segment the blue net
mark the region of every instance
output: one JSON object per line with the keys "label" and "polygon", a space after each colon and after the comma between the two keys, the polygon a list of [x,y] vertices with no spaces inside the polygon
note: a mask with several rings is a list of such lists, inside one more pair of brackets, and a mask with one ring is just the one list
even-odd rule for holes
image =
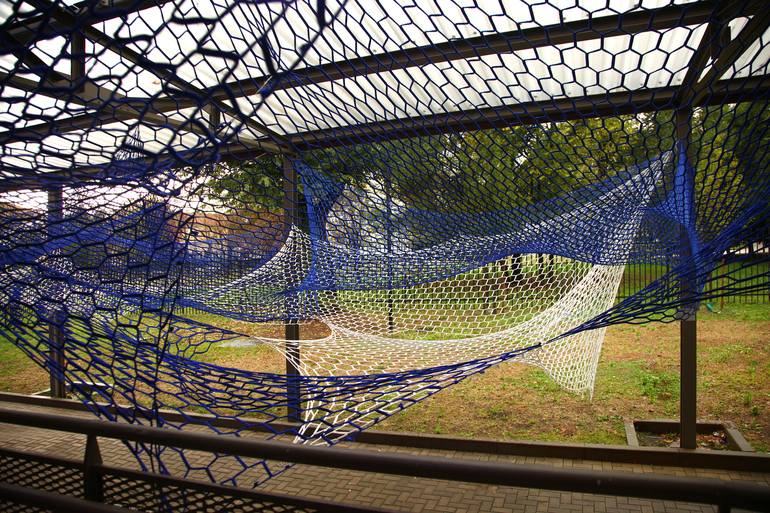
{"label": "blue net", "polygon": [[[699,303],[735,293],[770,293],[767,246],[770,188],[770,17],[759,1],[617,2],[521,1],[515,7],[491,2],[158,0],[34,1],[1,3],[0,98],[0,333],[52,374],[52,384],[80,397],[97,415],[111,420],[332,445],[488,367],[510,360],[538,365],[569,390],[591,394],[604,329],[611,324],[691,319]],[[241,485],[256,485],[287,469],[285,464],[130,444],[143,468]],[[665,266],[666,272],[621,302],[615,296],[627,264]]]}

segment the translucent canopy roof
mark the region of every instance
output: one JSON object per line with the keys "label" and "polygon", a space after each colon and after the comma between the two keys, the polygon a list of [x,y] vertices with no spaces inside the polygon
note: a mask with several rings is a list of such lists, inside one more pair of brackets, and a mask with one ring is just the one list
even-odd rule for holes
{"label": "translucent canopy roof", "polygon": [[[116,1],[113,8],[88,0],[46,10],[24,4],[2,2],[0,12],[8,44],[0,54],[0,133],[2,177],[23,180],[25,169],[64,171],[103,166],[113,161],[130,131],[136,135],[146,158],[169,156],[178,165],[198,162],[188,152],[217,152],[221,157],[248,158],[266,152],[280,152],[366,141],[375,133],[377,138],[548,121],[548,105],[572,105],[579,117],[681,107],[683,101],[705,106],[712,97],[764,87],[770,60],[770,35],[757,2],[734,2],[727,11],[719,2],[611,0],[490,1],[354,0],[349,1],[243,2],[228,0]],[[696,95],[687,92],[697,83]]]}

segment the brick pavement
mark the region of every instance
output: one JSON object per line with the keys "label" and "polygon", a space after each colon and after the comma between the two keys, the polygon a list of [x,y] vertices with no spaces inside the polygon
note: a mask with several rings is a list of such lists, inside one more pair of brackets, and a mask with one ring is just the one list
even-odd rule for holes
{"label": "brick pavement", "polygon": [[[433,479],[394,476],[373,472],[363,472],[298,465],[263,484],[264,490],[362,505],[377,506],[418,513],[439,512],[445,513],[462,512],[543,512],[566,513],[610,512],[631,513],[675,513],[714,512],[715,508],[703,505],[563,492],[452,482]],[[655,466],[554,458],[542,458],[390,447],[359,444],[349,444],[369,450],[503,462],[550,465],[558,467],[724,479],[748,481],[770,485],[770,474],[739,471]],[[3,424],[0,428],[0,447],[76,459],[82,458],[85,441],[85,436]],[[106,464],[138,468],[136,460],[121,442],[100,439],[103,458]],[[71,415],[89,416],[89,414],[9,403],[0,403],[4,407]],[[205,464],[210,456],[204,453],[189,454],[193,464]],[[201,471],[190,477],[205,478]]]}

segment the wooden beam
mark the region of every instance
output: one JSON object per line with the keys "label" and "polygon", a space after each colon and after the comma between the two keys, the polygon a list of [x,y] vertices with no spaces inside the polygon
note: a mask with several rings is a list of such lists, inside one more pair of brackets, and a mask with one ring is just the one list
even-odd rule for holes
{"label": "wooden beam", "polygon": [[[697,445],[697,329],[696,315],[697,308],[693,302],[698,289],[695,280],[695,270],[691,265],[681,279],[680,290],[680,298],[682,302],[680,323],[680,447],[684,449],[695,449]],[[692,168],[689,157],[690,137],[692,129],[692,107],[688,105],[675,111],[675,120],[677,144],[679,145],[678,166],[682,166],[685,177],[680,193],[682,198],[694,199]],[[680,265],[692,257],[692,243],[688,229],[692,228],[683,221],[679,230],[679,246]],[[689,218],[691,211],[682,213]]]}
{"label": "wooden beam", "polygon": [[[56,305],[50,309],[49,314],[51,318],[48,323],[49,365],[50,396],[54,398],[66,398],[65,371],[66,367],[65,352],[65,339],[63,328],[66,320],[64,316],[63,305]],[[63,187],[59,184],[47,189],[47,234],[52,240],[55,236],[55,227],[63,222],[64,210]]]}
{"label": "wooden beam", "polygon": [[[45,138],[53,136],[62,136],[80,130],[100,130],[105,125],[118,122],[135,123],[175,130],[178,134],[193,133],[206,137],[210,136],[211,132],[201,123],[197,123],[190,119],[176,119],[167,115],[145,112],[138,116],[137,112],[127,107],[111,109],[104,108],[99,111],[90,112],[66,118],[52,120],[22,128],[14,128],[0,134],[0,146],[17,143],[42,142]],[[275,152],[275,147],[268,140],[264,139],[259,140],[240,136],[239,141],[247,141],[252,147],[259,147],[262,151]]]}
{"label": "wooden beam", "polygon": [[[42,123],[22,128],[15,128],[7,131],[0,134],[0,146],[22,142],[39,142],[49,136],[62,135],[79,130],[94,128],[94,117],[92,113],[85,113],[65,118],[57,119]],[[119,120],[117,114],[113,114],[108,122],[114,122]]]}
{"label": "wooden beam", "polygon": [[83,92],[85,83],[87,79],[86,60],[86,41],[82,34],[78,33],[73,33],[70,39],[70,83],[75,91],[79,93]]}
{"label": "wooden beam", "polygon": [[273,78],[264,76],[236,81],[217,87],[219,95],[224,95],[223,89],[231,91],[237,96],[246,96],[256,94],[262,89],[278,90],[413,67],[473,58],[561,44],[565,44],[656,30],[663,30],[681,26],[695,25],[707,22],[718,4],[709,0],[691,3],[637,11],[628,13],[535,27],[422,46],[303,68]]}
{"label": "wooden beam", "polygon": [[[284,300],[286,315],[284,322],[285,353],[287,385],[287,420],[291,422],[301,422],[301,395],[299,362],[301,357],[300,346],[300,328],[291,296],[287,295]],[[283,203],[284,237],[287,242],[293,226],[297,223],[298,201],[297,174],[290,157],[284,156],[282,160],[283,196]],[[291,283],[291,276],[286,276],[287,283]]]}
{"label": "wooden beam", "polygon": [[[0,173],[6,174],[0,181],[0,193],[23,190],[31,190],[45,188],[51,184],[76,183],[87,185],[96,185],[103,184],[113,178],[106,175],[110,169],[110,162],[99,165],[81,165],[66,170],[45,172],[41,175],[27,168],[21,168],[0,163]],[[200,161],[207,157],[218,154],[221,160],[247,160],[259,158],[269,153],[258,146],[251,146],[248,141],[239,140],[238,142],[224,144],[215,147],[209,146],[194,148],[190,150],[172,153],[170,152],[144,157],[136,160],[137,165],[152,166],[165,166],[170,163],[178,167],[186,167],[188,161]],[[119,177],[112,181],[117,184],[125,184],[130,182],[121,182]],[[8,176],[10,173],[17,176]]]}
{"label": "wooden beam", "polygon": [[[604,94],[580,98],[567,98],[491,108],[381,121],[356,126],[327,129],[290,135],[288,138],[293,147],[300,151],[395,139],[498,127],[507,127],[530,124],[546,121],[566,121],[584,118],[668,110],[672,110],[677,106],[674,102],[679,87],[666,87],[640,91]],[[712,94],[700,105],[735,103],[770,97],[770,75],[721,81],[717,83]],[[242,160],[256,158],[266,153],[266,149],[261,147],[261,140],[242,139],[214,148],[197,148],[189,151],[193,154],[208,151],[212,153],[218,151],[223,159]],[[17,178],[3,178],[0,191],[36,188],[42,186],[32,177],[21,176]],[[61,176],[71,179],[86,179],[104,171],[105,165],[97,166],[80,166]],[[180,159],[172,154],[162,154],[142,161],[146,165],[153,165],[160,161]],[[17,174],[17,168],[0,165],[0,171]]]}
{"label": "wooden beam", "polygon": [[53,66],[45,62],[35,54],[35,49],[17,40],[9,33],[5,32],[0,33],[0,43],[7,48],[18,48],[18,52],[14,52],[14,56],[18,58],[18,62],[22,65],[22,69],[15,72],[17,74],[26,72],[37,76],[44,80],[49,80],[55,83],[65,82],[66,78],[63,74],[55,70]]}
{"label": "wooden beam", "polygon": [[[140,113],[145,111],[150,112],[161,113],[193,107],[198,104],[189,98],[152,98],[130,97],[100,86],[91,81],[87,77],[83,77],[83,82],[75,92],[69,84],[75,81],[71,76],[65,75],[66,85],[56,84],[49,81],[37,81],[22,77],[17,74],[10,74],[0,70],[0,85],[17,89],[30,94],[37,94],[72,104],[92,107],[96,109],[103,108],[109,103],[113,103],[108,110],[127,108],[137,111],[137,120]],[[2,88],[5,97],[10,94]]]}
{"label": "wooden beam", "polygon": [[[306,68],[294,71],[291,80],[280,79],[270,86],[279,89],[294,87],[310,82],[316,83],[396,69],[538,47],[669,28],[678,26],[705,23],[712,19],[719,3],[708,1],[693,3],[578,21],[453,41]],[[286,140],[227,104],[223,100],[256,94],[269,77],[261,77],[231,82],[223,86],[200,90],[179,79],[168,70],[164,70],[122,45],[95,29],[89,28],[88,34],[90,38],[144,68],[149,67],[162,78],[201,99],[212,97],[212,102],[224,112],[261,133],[268,133],[274,141],[277,136],[282,143],[271,147],[268,140],[263,144],[274,152],[287,151]],[[114,108],[123,108],[127,99],[108,90],[87,83],[81,98],[60,87],[41,87],[33,82],[15,79],[16,86],[26,91],[55,96],[88,105],[108,102],[112,99],[121,99],[120,107],[103,107],[93,114],[98,123],[112,122],[115,117]],[[197,106],[197,102],[180,94],[148,100],[137,99],[134,109],[137,119],[149,112],[159,114]],[[60,8],[57,16],[68,23],[74,23],[74,15]],[[750,2],[747,8],[752,12],[757,9],[757,2]],[[51,5],[45,0],[34,0],[42,6]],[[14,84],[5,79],[4,83]]]}
{"label": "wooden beam", "polygon": [[[731,1],[723,4],[714,16],[691,60],[685,77],[676,94],[675,101],[677,108],[675,115],[676,134],[679,147],[679,163],[685,174],[683,196],[693,201],[695,192],[692,188],[695,181],[692,166],[693,160],[691,142],[693,107],[701,104],[707,98],[709,90],[714,94],[719,79],[750,45],[765,32],[770,24],[770,16],[767,11],[756,13],[734,40],[730,41],[728,21],[744,14],[745,2]],[[684,449],[697,449],[697,303],[694,298],[697,294],[696,270],[691,263],[682,277],[680,288],[680,297],[682,304],[679,323],[680,327],[680,447]],[[692,258],[691,227],[683,223],[680,228],[680,258],[683,263]],[[715,60],[704,76],[710,58]],[[684,212],[687,217],[691,212]]]}
{"label": "wooden beam", "polygon": [[712,42],[719,41],[719,36],[725,28],[729,30],[729,26],[722,20],[717,17],[716,8],[713,16],[707,25],[701,40],[689,61],[686,74],[676,94],[675,102],[679,107],[683,107],[692,101],[692,88],[702,73],[710,58],[714,47]]}

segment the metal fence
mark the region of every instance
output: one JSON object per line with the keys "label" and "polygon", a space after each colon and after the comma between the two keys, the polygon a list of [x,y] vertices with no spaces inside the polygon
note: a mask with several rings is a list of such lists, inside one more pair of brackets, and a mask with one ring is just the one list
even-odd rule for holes
{"label": "metal fence", "polygon": [[[756,243],[745,247],[731,251],[723,260],[721,265],[712,272],[706,287],[706,292],[714,292],[719,306],[728,303],[770,303],[770,246]],[[189,269],[185,279],[184,290],[188,293],[195,291],[210,290],[223,283],[233,280],[254,269],[256,263],[247,260],[237,262],[231,267]],[[659,264],[635,263],[626,265],[626,269],[618,291],[618,300],[630,297],[655,281],[666,277],[673,265],[672,261]],[[525,266],[533,273],[544,272],[552,273],[554,264],[566,260],[562,257],[540,254],[528,254],[518,256],[520,266]],[[730,292],[731,284],[741,283],[740,292]],[[192,313],[194,309],[186,308],[183,312]]]}
{"label": "metal fence", "polygon": [[[753,483],[553,467],[545,465],[513,464],[334,448],[305,446],[281,442],[256,440],[101,421],[43,413],[17,411],[0,408],[0,418],[6,423],[88,435],[83,461],[64,460],[4,449],[0,451],[0,502],[9,511],[20,505],[20,511],[40,510],[106,513],[124,511],[126,506],[135,511],[184,511],[195,512],[224,511],[284,511],[357,513],[383,511],[379,508],[363,507],[293,497],[113,467],[104,464],[100,456],[98,437],[202,451],[352,470],[471,483],[475,483],[687,502],[716,505],[721,513],[728,513],[733,507],[770,512],[770,488]],[[55,498],[70,499],[71,507],[63,507]],[[62,476],[54,479],[40,479],[41,468],[43,474]],[[19,470],[30,469],[29,476]]]}
{"label": "metal fence", "polygon": [[[721,305],[728,303],[770,303],[770,246],[757,244],[752,245],[735,250],[725,257],[720,266],[711,273],[710,278],[706,285],[706,292],[712,291],[719,296],[717,300]],[[671,267],[671,263],[657,264],[631,264],[627,265],[618,293],[618,298],[623,299],[631,296],[658,279],[664,279]],[[729,290],[734,283],[742,283],[742,290],[738,293],[733,293]]]}

